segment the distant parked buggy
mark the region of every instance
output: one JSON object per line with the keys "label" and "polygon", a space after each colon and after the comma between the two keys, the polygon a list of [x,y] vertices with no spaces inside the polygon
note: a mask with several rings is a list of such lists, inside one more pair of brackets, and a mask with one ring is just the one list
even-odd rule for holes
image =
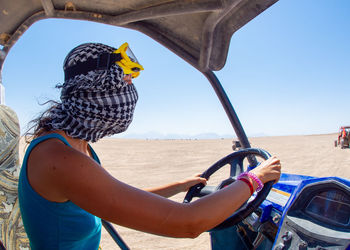
{"label": "distant parked buggy", "polygon": [[343,149],[345,148],[349,148],[350,132],[350,126],[342,126],[339,131],[338,135],[338,139],[333,143],[335,143],[335,147],[339,146]]}
{"label": "distant parked buggy", "polygon": [[233,143],[232,147],[233,151],[237,151],[241,149],[242,147],[241,143],[239,143],[241,142],[237,140],[233,140],[232,143]]}

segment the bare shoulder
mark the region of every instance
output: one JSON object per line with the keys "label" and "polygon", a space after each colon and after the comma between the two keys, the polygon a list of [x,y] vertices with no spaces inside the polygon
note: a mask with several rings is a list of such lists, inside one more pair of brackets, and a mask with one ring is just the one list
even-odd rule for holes
{"label": "bare shoulder", "polygon": [[66,189],[72,188],[72,184],[77,183],[79,178],[85,175],[85,171],[100,171],[102,170],[96,162],[88,156],[66,145],[61,141],[57,139],[49,139],[37,145],[32,151],[28,159],[27,168],[27,176],[32,187],[42,196],[50,201],[61,202],[69,200],[65,190]]}
{"label": "bare shoulder", "polygon": [[35,161],[34,159],[40,159],[41,164],[42,163],[46,163],[48,161],[50,161],[61,158],[62,154],[65,152],[69,152],[72,148],[66,145],[60,140],[56,138],[51,138],[49,139],[44,141],[35,146],[32,151],[30,155],[30,159],[31,158]]}
{"label": "bare shoulder", "polygon": [[73,148],[66,145],[58,139],[53,138],[46,141],[42,142],[35,147],[30,154],[29,159],[28,165],[35,165],[35,168],[40,168],[39,165],[41,166],[42,171],[44,167],[48,171],[55,171],[56,176],[59,172],[70,171],[74,171],[76,167],[74,166],[88,163],[90,164],[94,164],[94,161],[88,156],[78,151]]}

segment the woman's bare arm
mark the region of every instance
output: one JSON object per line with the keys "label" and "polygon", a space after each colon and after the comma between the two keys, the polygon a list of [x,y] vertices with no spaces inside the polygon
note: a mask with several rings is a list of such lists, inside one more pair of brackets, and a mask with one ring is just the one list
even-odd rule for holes
{"label": "woman's bare arm", "polygon": [[[245,202],[250,196],[250,190],[245,183],[238,181],[220,191],[188,204],[177,203],[159,196],[133,187],[119,181],[98,165],[94,160],[56,140],[51,140],[39,145],[32,151],[29,161],[30,165],[28,177],[33,188],[46,199],[53,200],[60,196],[59,201],[63,201],[62,196],[89,212],[101,218],[120,225],[146,232],[174,237],[196,237],[201,233],[217,225],[229,216]],[[279,162],[276,158],[270,165],[272,174],[266,174],[265,179],[278,179],[280,171]],[[50,192],[44,192],[47,187]]]}

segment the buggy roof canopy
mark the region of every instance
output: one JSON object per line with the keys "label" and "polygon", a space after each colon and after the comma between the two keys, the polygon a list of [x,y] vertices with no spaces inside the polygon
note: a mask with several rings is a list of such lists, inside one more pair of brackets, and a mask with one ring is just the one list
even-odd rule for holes
{"label": "buggy roof canopy", "polygon": [[64,0],[11,0],[9,1],[1,1],[0,24],[0,42],[1,46],[0,65],[0,70],[6,57],[11,48],[25,31],[36,21],[48,18],[61,18],[93,21],[137,30],[147,35],[160,43],[201,71],[214,70],[221,70],[225,64],[231,37],[233,33],[279,0],[155,0],[74,0],[70,1]]}

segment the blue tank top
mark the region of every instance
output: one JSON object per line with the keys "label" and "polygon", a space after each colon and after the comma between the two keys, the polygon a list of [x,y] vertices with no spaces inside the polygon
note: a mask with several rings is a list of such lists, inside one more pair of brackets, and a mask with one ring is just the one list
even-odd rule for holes
{"label": "blue tank top", "polygon": [[[24,226],[30,242],[31,249],[48,249],[52,250],[75,249],[94,250],[98,249],[101,237],[101,219],[93,215],[82,209],[70,201],[64,202],[52,202],[47,200],[38,194],[30,185],[27,176],[27,162],[29,155],[33,148],[41,142],[52,138],[56,138],[64,142],[67,146],[71,146],[64,137],[58,134],[49,134],[44,136],[34,139],[29,146],[24,157],[19,179],[18,194],[21,214]],[[100,164],[98,157],[89,145],[94,160]]]}

